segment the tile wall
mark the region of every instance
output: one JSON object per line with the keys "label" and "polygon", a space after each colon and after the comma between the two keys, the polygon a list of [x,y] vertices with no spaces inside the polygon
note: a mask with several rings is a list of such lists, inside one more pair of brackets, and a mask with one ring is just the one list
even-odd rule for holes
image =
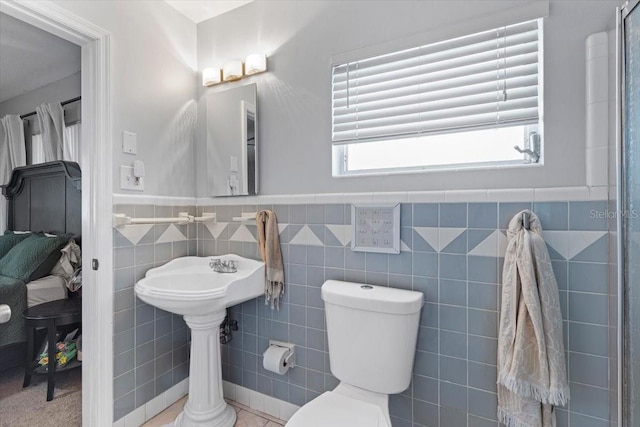
{"label": "tile wall", "polygon": [[[197,254],[197,231],[195,225],[166,225],[138,225],[114,229],[114,422],[162,393],[188,376],[189,330],[181,316],[176,316],[144,303],[135,296],[133,287],[136,281],[143,277],[148,269],[161,265],[174,258]],[[180,211],[195,214],[195,207],[179,207],[144,205],[114,205],[114,213],[126,213],[130,217],[176,217]]]}
{"label": "tile wall", "polygon": [[[608,427],[615,398],[613,351],[608,338],[615,336],[614,313],[610,317],[608,277],[608,235],[605,201],[581,202],[499,203],[409,203],[401,205],[401,254],[391,255],[350,251],[350,205],[330,204],[198,207],[199,212],[217,212],[218,223],[198,226],[197,254],[201,256],[232,253],[258,259],[255,224],[233,222],[231,217],[265,208],[274,209],[279,220],[286,273],[286,292],[280,311],[271,311],[260,298],[232,308],[232,313],[241,325],[230,344],[223,346],[223,379],[300,406],[339,383],[330,373],[321,286],[326,279],[339,279],[422,291],[424,298],[412,385],[406,391],[389,399],[394,427],[414,426],[441,427],[496,427],[496,353],[501,273],[506,242],[505,232],[509,219],[522,209],[531,208],[540,216],[559,285],[564,324],[565,345],[572,397],[568,406],[558,411],[558,426],[589,427]],[[297,367],[282,376],[263,370],[261,356],[271,338],[298,344]],[[123,260],[122,252],[138,256],[139,245],[116,248],[116,277],[122,277],[124,268],[129,279],[140,276],[146,267]],[[142,325],[131,317],[139,311],[129,292],[129,318],[124,329],[118,321],[117,343],[126,331],[137,331]],[[143,368],[131,362],[119,375],[133,375]],[[143,391],[128,378],[124,394]],[[129,337],[126,345],[116,346],[130,352],[139,349]],[[147,267],[161,261],[155,248],[155,257],[147,256]],[[182,253],[190,253],[194,236],[189,232],[188,246]],[[174,344],[174,367],[177,354],[184,354]],[[180,366],[173,368],[174,375],[182,375]],[[116,282],[129,285],[117,289],[130,289],[130,281]],[[161,383],[156,372],[155,385]],[[175,244],[171,256],[177,256]]]}

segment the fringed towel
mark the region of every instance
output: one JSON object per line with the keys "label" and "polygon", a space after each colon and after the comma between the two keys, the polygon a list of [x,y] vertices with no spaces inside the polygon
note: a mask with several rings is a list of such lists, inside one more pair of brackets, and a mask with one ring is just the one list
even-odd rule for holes
{"label": "fringed towel", "polygon": [[279,309],[279,299],[284,293],[284,272],[281,249],[279,241],[279,232],[276,215],[271,210],[263,210],[257,213],[256,221],[258,234],[258,245],[261,257],[265,265],[266,280],[265,285],[265,304],[270,304],[272,309],[274,308]]}
{"label": "fringed towel", "polygon": [[[566,404],[569,399],[562,330],[563,326],[557,284],[546,245],[541,236],[541,227],[537,216],[527,209],[519,213],[511,220],[507,234],[509,241],[505,257],[503,276],[502,303],[497,357],[498,365],[498,420],[508,427],[552,427],[556,425],[554,406]],[[530,217],[530,231],[523,226],[523,216],[526,212]]]}

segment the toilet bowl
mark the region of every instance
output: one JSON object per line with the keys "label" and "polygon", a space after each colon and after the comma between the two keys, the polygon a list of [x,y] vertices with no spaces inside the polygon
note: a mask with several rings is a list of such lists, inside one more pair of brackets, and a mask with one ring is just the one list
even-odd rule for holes
{"label": "toilet bowl", "polygon": [[287,423],[286,427],[391,427],[388,405],[388,396],[405,390],[410,384],[417,339],[420,311],[423,304],[423,295],[419,292],[333,280],[329,280],[322,285],[322,298],[325,303],[328,342],[331,372],[341,382],[334,390],[324,393],[298,410]]}

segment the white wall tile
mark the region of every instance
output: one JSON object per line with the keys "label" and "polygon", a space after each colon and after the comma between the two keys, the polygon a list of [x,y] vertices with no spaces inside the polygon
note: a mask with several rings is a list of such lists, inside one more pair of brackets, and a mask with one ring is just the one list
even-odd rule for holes
{"label": "white wall tile", "polygon": [[250,406],[251,400],[250,396],[251,392],[251,390],[247,388],[243,387],[236,386],[236,392],[235,401],[242,404],[246,406]]}
{"label": "white wall tile", "polygon": [[609,148],[605,146],[606,147],[590,148],[586,149],[586,162],[587,184],[589,187],[594,186],[602,186],[608,184],[608,158]]}
{"label": "white wall tile", "polygon": [[315,199],[315,195],[313,194],[299,194],[297,195],[290,195],[286,196],[286,202],[284,203],[291,204],[311,204],[313,203]]}
{"label": "white wall tile", "polygon": [[113,193],[113,204],[126,204],[131,205],[135,204],[142,205],[151,205],[174,206],[191,206],[196,204],[197,200],[195,197],[183,197],[159,196],[140,194],[125,194]]}
{"label": "white wall tile", "polygon": [[607,55],[603,57],[598,57],[588,60],[586,64],[586,100],[587,104],[605,101],[608,101],[608,60]]}
{"label": "white wall tile", "polygon": [[608,200],[609,194],[609,186],[605,185],[603,186],[594,186],[589,188],[590,197],[590,201],[591,200],[597,201]]}
{"label": "white wall tile", "polygon": [[408,192],[382,192],[380,193],[374,193],[374,203],[402,203],[407,202],[408,198]]}
{"label": "white wall tile", "polygon": [[408,202],[413,203],[437,203],[445,201],[445,191],[413,191],[408,193]]}
{"label": "white wall tile", "polygon": [[282,401],[280,401],[280,419],[287,421],[292,417],[299,408],[299,407],[290,403]]}
{"label": "white wall tile", "polygon": [[165,399],[166,407],[167,407],[178,401],[180,399],[187,394],[188,390],[188,378],[179,383],[174,385],[165,392],[166,396]]}
{"label": "white wall tile", "polygon": [[280,419],[280,401],[273,397],[265,395],[264,402],[264,412],[276,418]]}
{"label": "white wall tile", "polygon": [[236,385],[233,383],[227,381],[223,381],[223,396],[228,399],[235,400],[235,395]]}
{"label": "white wall tile", "polygon": [[374,199],[374,193],[344,193],[344,203],[373,203]]}
{"label": "white wall tile", "polygon": [[534,188],[522,188],[520,189],[503,189],[487,190],[487,201],[492,202],[519,202],[534,201]]}
{"label": "white wall tile", "polygon": [[265,400],[265,395],[261,393],[251,390],[250,393],[250,407],[258,411],[264,412]]}
{"label": "white wall tile", "polygon": [[146,420],[145,415],[146,417],[145,405],[142,405],[131,412],[124,417],[124,427],[138,427],[142,425]]}
{"label": "white wall tile", "polygon": [[314,199],[315,203],[322,204],[342,204],[344,200],[344,194],[340,193],[328,193],[326,194],[316,194]]}
{"label": "white wall tile", "polygon": [[445,202],[483,202],[487,200],[487,190],[445,190]]}
{"label": "white wall tile", "polygon": [[534,201],[538,202],[547,201],[584,201],[589,200],[589,188],[585,186],[586,187],[565,187],[543,188],[535,188],[535,194]]}
{"label": "white wall tile", "polygon": [[167,392],[165,391],[151,400],[145,404],[145,420],[149,420],[161,412],[168,407],[166,400]]}
{"label": "white wall tile", "polygon": [[595,33],[587,37],[586,44],[586,59],[589,60],[593,58],[607,56],[608,54],[608,34],[605,32],[598,32],[600,33]]}
{"label": "white wall tile", "polygon": [[609,102],[604,101],[587,105],[587,118],[586,141],[587,148],[595,147],[608,146],[609,142],[609,122],[608,117],[609,111]]}

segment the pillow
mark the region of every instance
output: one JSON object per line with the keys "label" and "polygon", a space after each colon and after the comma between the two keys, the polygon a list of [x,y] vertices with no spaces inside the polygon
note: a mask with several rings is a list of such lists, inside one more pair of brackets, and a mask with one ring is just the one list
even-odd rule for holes
{"label": "pillow", "polygon": [[9,251],[12,248],[17,244],[28,237],[30,234],[22,234],[24,233],[17,234],[11,231],[6,230],[4,235],[0,236],[0,258],[3,258]]}
{"label": "pillow", "polygon": [[41,233],[33,233],[10,249],[8,253],[0,260],[0,274],[27,282],[47,275],[61,256],[60,250],[72,236],[69,234],[53,237],[48,237]]}

